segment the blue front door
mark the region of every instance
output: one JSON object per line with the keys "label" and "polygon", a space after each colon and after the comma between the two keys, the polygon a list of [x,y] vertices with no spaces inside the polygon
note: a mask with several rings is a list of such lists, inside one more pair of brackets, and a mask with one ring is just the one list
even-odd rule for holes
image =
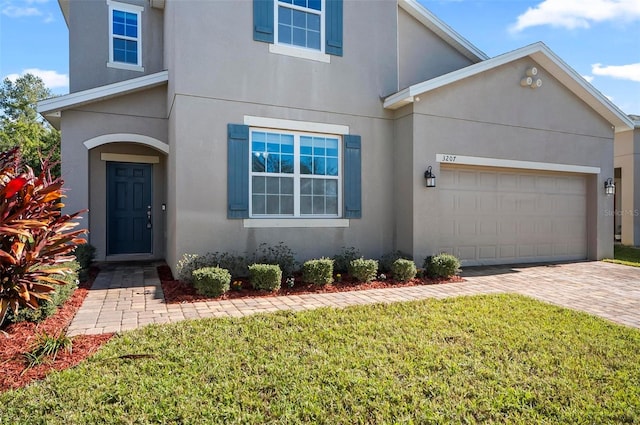
{"label": "blue front door", "polygon": [[152,253],[152,164],[107,162],[107,251],[109,255],[117,254]]}

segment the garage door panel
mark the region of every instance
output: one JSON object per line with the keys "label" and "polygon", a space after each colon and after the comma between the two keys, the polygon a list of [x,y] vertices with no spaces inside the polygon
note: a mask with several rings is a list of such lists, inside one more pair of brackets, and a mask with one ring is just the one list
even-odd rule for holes
{"label": "garage door panel", "polygon": [[440,252],[451,252],[458,256],[465,265],[480,264],[491,264],[578,259],[586,259],[586,179],[583,175],[481,168],[454,166],[442,166],[441,173],[443,184],[438,187],[441,202],[440,221]]}

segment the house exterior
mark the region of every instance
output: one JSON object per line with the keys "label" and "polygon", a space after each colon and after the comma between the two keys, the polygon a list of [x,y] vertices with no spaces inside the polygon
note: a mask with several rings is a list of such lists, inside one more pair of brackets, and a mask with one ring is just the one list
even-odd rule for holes
{"label": "house exterior", "polygon": [[636,186],[640,179],[640,116],[629,115],[629,117],[634,123],[634,128],[616,134],[614,142],[614,151],[615,157],[614,161],[615,173],[614,179],[616,188],[615,205],[613,210],[606,212],[614,220],[615,238],[624,245],[635,246],[640,246],[640,187]]}
{"label": "house exterior", "polygon": [[[454,253],[467,265],[603,258],[613,254],[613,223],[606,213],[614,203],[603,191],[604,180],[614,176],[614,135],[633,129],[633,122],[541,42],[491,59],[414,0],[386,0],[367,2],[330,0],[179,1],[175,0],[58,0],[69,28],[70,64],[70,94],[40,102],[38,111],[62,131],[62,170],[68,192],[67,210],[90,209],[83,219],[100,260],[165,258],[172,267],[184,253],[252,252],[262,243],[286,243],[300,259],[333,255],[345,247],[355,247],[372,259],[396,249],[409,253],[420,263],[425,256],[441,252]],[[436,187],[426,187],[424,174],[428,168],[436,177]]]}

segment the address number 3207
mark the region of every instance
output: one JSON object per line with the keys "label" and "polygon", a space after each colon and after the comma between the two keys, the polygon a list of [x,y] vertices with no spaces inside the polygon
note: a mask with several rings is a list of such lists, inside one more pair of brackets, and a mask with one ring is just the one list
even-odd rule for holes
{"label": "address number 3207", "polygon": [[442,161],[440,162],[446,162],[451,163],[456,162],[456,155],[443,155],[442,157]]}

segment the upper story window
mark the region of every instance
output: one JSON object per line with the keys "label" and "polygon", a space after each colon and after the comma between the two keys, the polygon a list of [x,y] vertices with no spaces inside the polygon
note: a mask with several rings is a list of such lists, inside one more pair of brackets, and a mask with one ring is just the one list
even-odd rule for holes
{"label": "upper story window", "polygon": [[323,26],[324,17],[322,5],[322,0],[280,0],[276,2],[277,20],[278,24],[276,28],[278,43],[317,50],[324,51],[323,34]]}
{"label": "upper story window", "polygon": [[253,38],[257,41],[269,43],[269,52],[323,62],[330,63],[330,56],[343,56],[343,0],[253,0]]}
{"label": "upper story window", "polygon": [[107,66],[115,68],[143,71],[142,62],[142,55],[141,18],[143,7],[108,0],[107,3],[109,7],[109,61]]}

